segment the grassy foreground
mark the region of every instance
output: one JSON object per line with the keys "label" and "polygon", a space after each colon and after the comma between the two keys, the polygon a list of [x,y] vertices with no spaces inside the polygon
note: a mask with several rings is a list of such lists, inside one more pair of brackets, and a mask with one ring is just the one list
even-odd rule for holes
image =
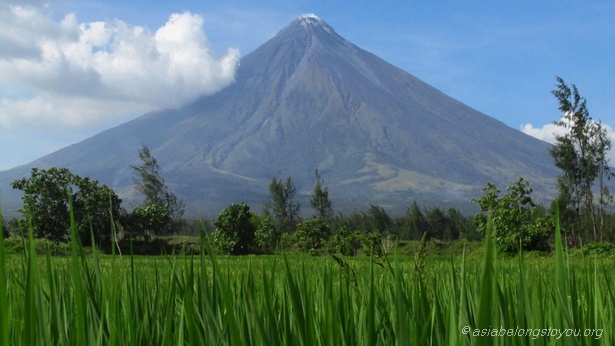
{"label": "grassy foreground", "polygon": [[71,257],[37,256],[32,245],[24,255],[5,255],[3,241],[0,237],[0,345],[356,345],[459,345],[463,344],[500,345],[611,345],[615,344],[615,293],[612,289],[614,261],[591,258],[568,260],[557,237],[554,257],[526,262],[522,258],[497,258],[489,241],[483,259],[467,259],[463,255],[442,259],[401,256],[385,259],[281,256],[211,257],[207,255],[142,257],[92,254],[83,256],[74,240]]}

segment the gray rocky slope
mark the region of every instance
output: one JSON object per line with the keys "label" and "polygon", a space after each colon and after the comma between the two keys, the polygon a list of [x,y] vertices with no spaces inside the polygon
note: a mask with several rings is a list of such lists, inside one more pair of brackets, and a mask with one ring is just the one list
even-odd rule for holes
{"label": "gray rocky slope", "polygon": [[172,189],[186,201],[190,215],[212,215],[231,203],[245,201],[259,210],[268,196],[268,183],[272,177],[292,177],[297,187],[304,215],[311,215],[307,201],[314,184],[313,171],[318,168],[330,189],[335,209],[345,211],[355,208],[362,210],[370,204],[379,204],[394,212],[404,211],[415,198],[421,204],[460,205],[479,195],[486,182],[494,182],[502,187],[512,184],[519,175],[528,179],[540,197],[551,198],[554,192],[554,177],[558,174],[548,153],[549,144],[537,140],[446,95],[408,73],[345,40],[321,19],[310,15],[297,18],[270,40],[242,59],[235,83],[214,95],[205,97],[183,108],[149,113],[25,165],[0,173],[0,188],[6,210],[14,210],[19,204],[18,195],[8,187],[10,181],[28,175],[31,167],[67,167],[78,174],[92,177],[112,187],[126,200],[139,200],[134,190],[130,165],[137,163],[137,151],[142,143],[148,145],[162,167],[162,174]]}

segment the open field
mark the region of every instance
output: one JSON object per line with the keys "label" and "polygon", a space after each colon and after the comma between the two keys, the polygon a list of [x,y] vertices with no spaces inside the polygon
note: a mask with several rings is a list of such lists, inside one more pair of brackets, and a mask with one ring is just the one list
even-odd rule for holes
{"label": "open field", "polygon": [[91,254],[83,257],[75,245],[71,257],[36,256],[33,246],[25,255],[1,255],[0,286],[0,344],[159,345],[319,345],[455,345],[459,344],[534,345],[565,344],[598,345],[615,344],[615,294],[612,286],[615,263],[612,258],[570,256],[558,246],[553,257],[498,257],[489,247],[476,256],[392,256],[388,258],[335,258],[331,256],[312,257],[295,255],[280,256],[211,257],[207,255],[146,257]]}

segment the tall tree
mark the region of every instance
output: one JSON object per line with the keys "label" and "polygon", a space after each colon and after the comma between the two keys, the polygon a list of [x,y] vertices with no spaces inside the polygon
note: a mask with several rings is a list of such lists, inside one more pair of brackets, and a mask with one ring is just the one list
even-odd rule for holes
{"label": "tall tree", "polygon": [[173,194],[168,188],[164,180],[160,175],[160,168],[157,161],[153,156],[150,150],[146,145],[142,145],[142,148],[137,152],[141,163],[138,165],[130,165],[135,174],[135,182],[137,190],[141,192],[144,196],[143,207],[154,205],[158,210],[167,209],[161,214],[160,222],[166,224],[161,228],[161,232],[166,232],[170,231],[173,224],[182,218],[185,208],[184,202]]}
{"label": "tall tree", "polygon": [[372,230],[382,235],[388,234],[391,230],[391,219],[383,207],[376,205],[370,204],[370,208],[368,213],[370,220]]}
{"label": "tall tree", "polygon": [[315,171],[316,184],[313,191],[310,202],[311,206],[315,211],[316,213],[315,217],[326,221],[330,220],[333,215],[331,199],[330,201],[329,196],[329,191],[328,187],[323,187],[323,180],[317,168]]}
{"label": "tall tree", "polygon": [[[587,219],[592,232],[593,239],[598,241],[598,225],[595,214],[594,189],[596,180],[602,182],[604,177],[611,177],[606,152],[612,147],[601,121],[595,121],[589,116],[586,101],[579,93],[575,85],[568,86],[561,77],[556,77],[558,83],[556,89],[552,91],[559,104],[559,110],[563,112],[561,119],[554,124],[568,131],[562,135],[556,135],[556,145],[550,149],[550,154],[555,160],[556,166],[562,170],[562,175],[558,179],[560,207],[573,209],[575,218],[571,231],[574,239],[584,226],[583,219]],[[603,204],[608,200],[608,190],[604,190],[600,185],[600,214],[602,215]]]}
{"label": "tall tree", "polygon": [[426,212],[425,217],[428,223],[429,227],[428,236],[442,240],[452,241],[453,236],[449,230],[449,221],[445,213],[441,209],[437,207],[433,207]]}
{"label": "tall tree", "polygon": [[606,223],[605,210],[606,206],[614,203],[614,199],[606,185],[605,180],[609,180],[615,176],[615,174],[610,171],[610,163],[606,155],[611,148],[611,142],[609,137],[605,128],[601,127],[597,128],[594,137],[594,145],[596,146],[598,155],[597,157],[597,161],[602,163],[599,165],[598,182],[598,199],[600,223],[599,225],[600,235],[600,240],[602,241],[604,237],[604,231],[607,227]]}
{"label": "tall tree", "polygon": [[266,204],[266,213],[272,214],[276,225],[282,232],[287,233],[294,231],[296,225],[299,220],[300,204],[293,201],[296,191],[294,184],[289,176],[285,182],[274,177],[271,181],[269,187],[271,197],[271,201]]}
{"label": "tall tree", "polygon": [[416,199],[408,209],[407,209],[405,217],[405,226],[407,234],[405,239],[420,239],[423,234],[427,231],[427,221],[417,202],[416,203]]}

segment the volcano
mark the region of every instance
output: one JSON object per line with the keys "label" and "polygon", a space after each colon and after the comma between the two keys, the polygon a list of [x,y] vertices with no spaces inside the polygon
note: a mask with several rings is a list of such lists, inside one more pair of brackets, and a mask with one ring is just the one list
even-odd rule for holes
{"label": "volcano", "polygon": [[25,165],[0,173],[0,181],[5,209],[14,210],[20,206],[19,194],[8,187],[11,181],[28,175],[31,168],[65,167],[82,176],[88,176],[112,187],[125,200],[139,200],[133,185],[131,165],[138,164],[137,150],[145,143],[161,165],[161,174],[171,189],[186,202],[188,215],[210,215],[218,212],[231,203],[246,202],[257,210],[268,198],[268,184],[272,178],[292,177],[305,215],[311,215],[307,201],[315,183],[314,170],[318,169],[330,191],[335,210],[346,211],[377,204],[394,211],[404,211],[414,199],[420,204],[445,205],[469,203],[469,199],[480,196],[482,187],[490,181],[502,188],[512,184],[520,175],[528,180],[538,196],[550,198],[554,195],[556,170],[548,151],[550,145],[531,137],[448,96],[426,83],[342,38],[334,29],[316,15],[299,16],[271,39],[242,59],[234,83],[221,91],[178,109],[151,112]]}

